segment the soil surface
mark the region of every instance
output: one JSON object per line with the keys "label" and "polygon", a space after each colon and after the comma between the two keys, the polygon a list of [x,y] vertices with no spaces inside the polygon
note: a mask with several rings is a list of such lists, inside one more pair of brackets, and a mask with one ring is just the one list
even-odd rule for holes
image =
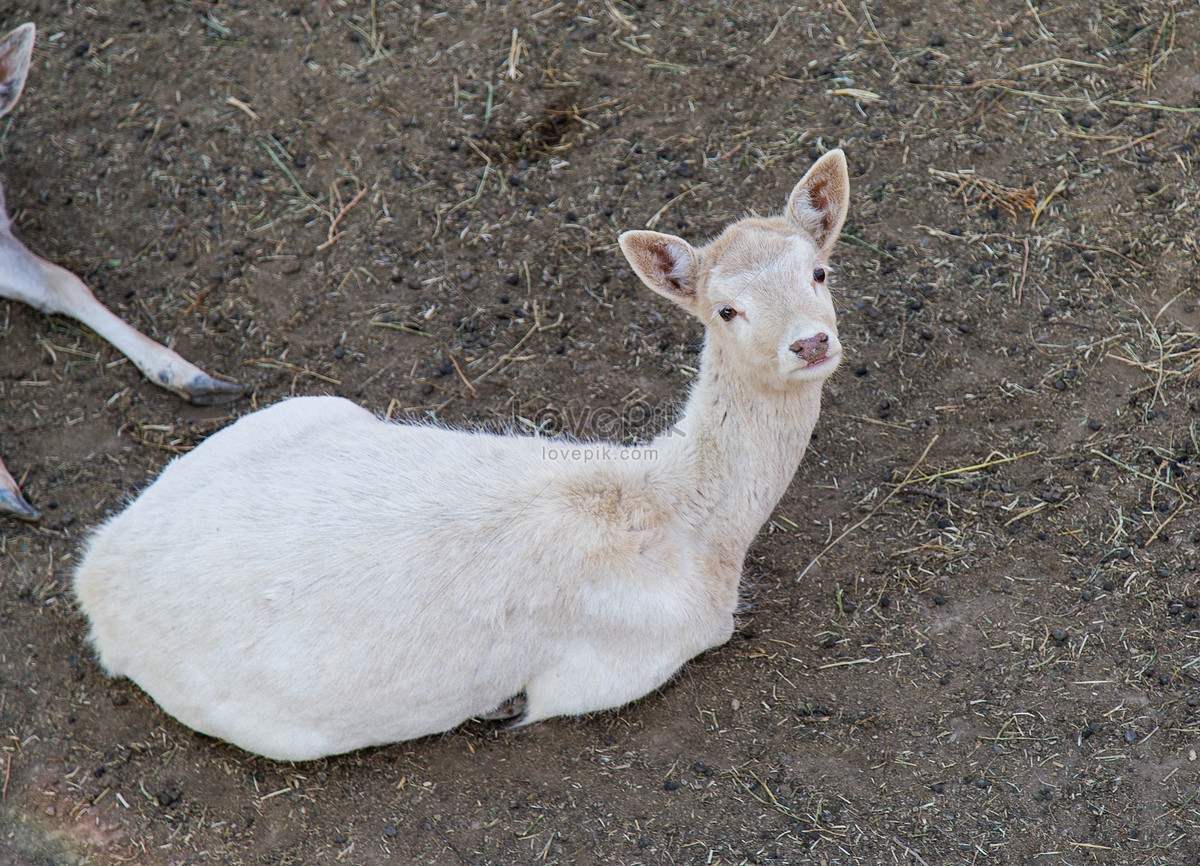
{"label": "soil surface", "polygon": [[[45,517],[39,525],[0,520],[0,862],[19,864],[884,864],[1200,863],[1200,457],[1200,182],[1200,10],[1194,2],[696,2],[134,2],[8,4],[2,27],[37,21],[37,51],[21,106],[0,125],[5,185],[17,229],[32,250],[79,273],[119,315],[209,370],[253,389],[231,408],[197,409],[144,380],[117,352],[77,324],[0,301],[0,453]],[[637,440],[665,427],[694,377],[701,328],[637,283],[614,243],[619,230],[651,226],[700,243],[746,211],[773,212],[817,155],[845,147],[853,179],[851,214],[831,272],[848,359],[828,385],[819,427],[794,483],[747,557],[748,604],[732,641],[692,662],[662,691],[621,710],[509,731],[474,722],[447,735],[295,766],[260,759],[182,728],[128,681],[108,681],[91,655],[69,585],[82,538],[179,454],[240,415],[294,394],[340,394],[389,417]]]}

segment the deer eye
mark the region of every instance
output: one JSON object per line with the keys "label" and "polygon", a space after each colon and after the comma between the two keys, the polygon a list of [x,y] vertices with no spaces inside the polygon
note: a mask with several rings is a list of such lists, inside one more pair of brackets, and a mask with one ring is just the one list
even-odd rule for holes
{"label": "deer eye", "polygon": [[730,321],[737,316],[737,311],[731,307],[725,306],[719,312],[719,316],[725,321]]}
{"label": "deer eye", "polygon": [[813,274],[813,278],[816,282],[821,283],[825,282],[826,273],[824,269],[819,267],[814,270]]}

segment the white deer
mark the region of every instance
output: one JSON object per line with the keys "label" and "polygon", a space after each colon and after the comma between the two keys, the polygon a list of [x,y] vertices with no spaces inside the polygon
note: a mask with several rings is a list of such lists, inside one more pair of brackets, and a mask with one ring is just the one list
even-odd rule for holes
{"label": "white deer", "polygon": [[[0,297],[25,303],[44,313],[65,315],[81,321],[123,353],[152,381],[199,405],[210,405],[234,400],[245,391],[241,386],[215,379],[170,350],[135,330],[102,305],[83,282],[70,272],[33,254],[14,236],[3,193],[0,186]],[[27,76],[35,40],[35,25],[27,22],[0,39],[0,117],[6,115],[17,103]],[[35,521],[41,514],[22,495],[17,484],[0,459],[0,511]]]}
{"label": "white deer", "polygon": [[782,217],[742,219],[699,250],[677,237],[645,230],[621,234],[620,246],[642,282],[704,322],[706,335],[698,377],[675,427],[643,446],[626,447],[388,423],[348,401],[331,397],[294,398],[246,416],[173,462],[128,508],[94,532],[75,577],[76,595],[91,624],[91,639],[107,672],[131,678],[183,724],[274,759],[303,760],[440,732],[513,703],[524,705],[520,723],[620,706],[664,684],[689,658],[730,638],[745,553],[797,470],[818,416],[822,384],[841,360],[834,308],[826,281],[826,262],[847,213],[849,183],[844,155],[837,149],[820,158],[794,189]]}

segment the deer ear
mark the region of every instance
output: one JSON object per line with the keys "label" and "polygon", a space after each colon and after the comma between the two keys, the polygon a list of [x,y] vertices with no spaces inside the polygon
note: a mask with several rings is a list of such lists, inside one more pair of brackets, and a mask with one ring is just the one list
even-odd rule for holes
{"label": "deer ear", "polygon": [[695,311],[697,302],[697,282],[700,271],[700,253],[685,241],[677,237],[656,232],[639,230],[622,233],[619,238],[620,247],[639,278],[651,289],[690,311]]}
{"label": "deer ear", "polygon": [[846,160],[842,149],[835,149],[822,156],[810,169],[792,191],[789,197],[786,213],[787,219],[807,232],[813,239],[819,250],[826,252],[837,239],[847,215],[849,202],[849,180]]}
{"label": "deer ear", "polygon": [[27,23],[13,30],[0,41],[0,116],[7,114],[16,104],[24,85],[30,63],[35,37],[35,24]]}

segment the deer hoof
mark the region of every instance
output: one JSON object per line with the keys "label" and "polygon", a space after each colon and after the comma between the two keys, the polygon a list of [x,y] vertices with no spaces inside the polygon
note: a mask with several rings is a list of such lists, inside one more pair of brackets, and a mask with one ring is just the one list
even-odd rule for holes
{"label": "deer hoof", "polygon": [[233,402],[244,394],[246,389],[240,384],[222,381],[208,376],[196,378],[184,385],[183,395],[190,403],[200,406],[209,406]]}
{"label": "deer hoof", "polygon": [[476,717],[482,721],[489,721],[493,722],[515,720],[524,715],[527,705],[527,697],[523,691],[506,700],[489,712]]}
{"label": "deer hoof", "polygon": [[0,488],[0,513],[6,513],[23,520],[32,522],[41,519],[41,513],[26,500],[17,489]]}

